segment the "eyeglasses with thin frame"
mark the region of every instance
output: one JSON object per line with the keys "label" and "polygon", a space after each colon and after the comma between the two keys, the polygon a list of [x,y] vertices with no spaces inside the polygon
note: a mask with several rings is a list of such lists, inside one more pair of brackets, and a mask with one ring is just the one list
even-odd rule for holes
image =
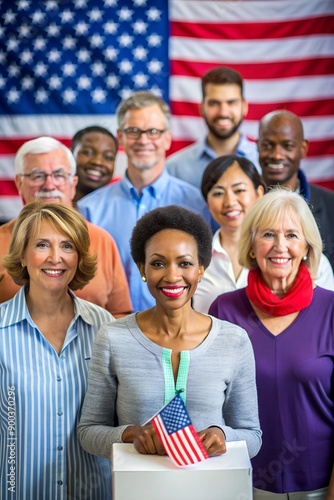
{"label": "eyeglasses with thin frame", "polygon": [[44,185],[46,181],[47,177],[51,177],[54,185],[58,187],[66,184],[66,183],[71,176],[71,174],[67,173],[61,169],[59,170],[55,170],[51,173],[47,173],[43,171],[33,171],[28,174],[20,174],[21,177],[26,177],[30,185],[35,187]]}
{"label": "eyeglasses with thin frame", "polygon": [[142,134],[146,134],[148,138],[148,139],[153,140],[159,139],[161,136],[167,129],[159,129],[153,128],[145,130],[142,130],[136,127],[129,127],[127,128],[122,130],[127,138],[134,139],[138,139],[140,138]]}

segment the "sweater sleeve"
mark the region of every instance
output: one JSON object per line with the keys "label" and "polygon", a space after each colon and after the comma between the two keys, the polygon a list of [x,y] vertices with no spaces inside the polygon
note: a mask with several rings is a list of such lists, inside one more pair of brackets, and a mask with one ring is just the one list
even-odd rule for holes
{"label": "sweater sleeve", "polygon": [[88,452],[101,457],[111,459],[112,444],[122,442],[122,434],[127,425],[117,426],[115,419],[116,412],[117,382],[116,376],[113,374],[111,354],[110,339],[108,333],[108,325],[103,325],[99,331],[95,341],[89,370],[88,381],[88,388],[82,409],[81,419],[78,428],[78,435],[81,446]]}
{"label": "sweater sleeve", "polygon": [[250,457],[254,457],[260,449],[262,442],[261,438],[262,434],[260,427],[258,412],[258,405],[255,372],[255,363],[252,345],[245,331],[245,335],[240,338],[239,348],[236,352],[236,356],[234,362],[234,374],[227,388],[223,412],[226,425],[222,427],[228,441],[234,441],[245,440],[247,444]]}

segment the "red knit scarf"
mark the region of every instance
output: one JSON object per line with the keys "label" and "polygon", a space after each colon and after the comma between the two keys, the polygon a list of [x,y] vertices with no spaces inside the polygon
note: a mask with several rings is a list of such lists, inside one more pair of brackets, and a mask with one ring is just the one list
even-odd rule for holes
{"label": "red knit scarf", "polygon": [[246,293],[250,301],[261,311],[271,316],[283,316],[300,311],[305,308],[311,303],[313,296],[313,284],[312,279],[308,270],[303,261],[300,266],[298,274],[292,286],[285,295],[281,298],[274,294],[263,280],[260,269],[250,270],[248,276],[248,285],[246,288]]}

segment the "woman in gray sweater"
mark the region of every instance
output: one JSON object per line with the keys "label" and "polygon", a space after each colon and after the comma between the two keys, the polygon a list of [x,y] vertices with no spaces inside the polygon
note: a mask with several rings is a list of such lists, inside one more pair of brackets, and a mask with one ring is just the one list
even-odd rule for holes
{"label": "woman in gray sweater", "polygon": [[132,443],[140,454],[165,454],[152,425],[143,425],[179,391],[194,426],[210,457],[226,453],[226,441],[246,440],[250,457],[257,454],[261,445],[261,431],[259,427],[253,351],[246,331],[236,325],[196,312],[191,306],[191,299],[202,276],[211,259],[211,233],[202,217],[176,205],[156,209],[143,216],[134,227],[130,244],[132,256],[156,303],[154,307],[107,324],[100,329],[95,342],[89,372],[88,387],[78,431],[81,444],[85,450],[95,455],[110,458],[113,443]]}

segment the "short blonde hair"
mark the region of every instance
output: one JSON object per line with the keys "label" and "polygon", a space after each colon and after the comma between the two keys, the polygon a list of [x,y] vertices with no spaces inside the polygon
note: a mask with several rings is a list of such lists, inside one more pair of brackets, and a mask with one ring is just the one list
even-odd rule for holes
{"label": "short blonde hair", "polygon": [[81,289],[95,276],[97,265],[97,255],[93,256],[89,254],[90,241],[88,228],[85,220],[79,212],[73,208],[68,207],[60,203],[45,203],[41,200],[30,203],[23,207],[15,223],[8,253],[3,259],[3,265],[16,284],[23,286],[28,283],[30,278],[26,267],[22,267],[21,262],[30,238],[33,234],[38,234],[41,224],[46,221],[52,225],[56,231],[64,232],[73,242],[78,253],[78,266],[73,280],[69,283],[69,287],[73,290]]}
{"label": "short blonde hair", "polygon": [[250,256],[256,234],[259,230],[277,226],[284,218],[288,214],[301,225],[304,237],[308,247],[307,259],[305,263],[308,268],[313,279],[316,279],[323,246],[319,230],[316,222],[307,201],[299,194],[287,188],[276,186],[269,190],[269,192],[255,202],[246,215],[242,224],[239,245],[239,264],[249,269],[258,267],[255,259]]}

